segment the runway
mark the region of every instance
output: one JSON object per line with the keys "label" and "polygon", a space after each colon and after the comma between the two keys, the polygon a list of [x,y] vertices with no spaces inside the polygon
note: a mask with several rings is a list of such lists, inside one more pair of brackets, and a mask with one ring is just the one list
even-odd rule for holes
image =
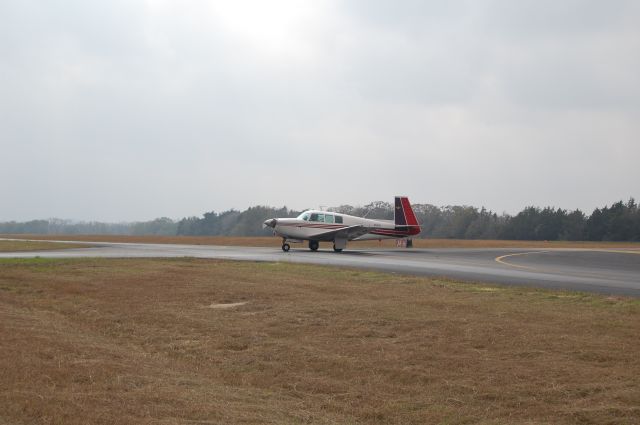
{"label": "runway", "polygon": [[115,243],[93,242],[92,247],[51,251],[0,253],[0,258],[71,258],[94,257],[112,258],[189,257],[236,260],[302,263],[348,267],[432,277],[442,277],[467,281],[530,286],[554,289],[561,289],[640,297],[640,249],[405,249],[357,249],[357,245],[352,244],[346,252],[335,253],[331,250],[320,250],[314,253],[303,247],[284,253],[278,248],[265,248],[224,246]]}

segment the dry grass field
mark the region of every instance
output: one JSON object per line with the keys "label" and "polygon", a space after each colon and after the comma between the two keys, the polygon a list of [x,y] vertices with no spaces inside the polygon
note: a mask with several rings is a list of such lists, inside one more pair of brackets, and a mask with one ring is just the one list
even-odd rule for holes
{"label": "dry grass field", "polygon": [[[282,238],[274,237],[235,237],[213,236],[138,236],[104,235],[22,235],[0,235],[2,237],[21,239],[46,240],[118,242],[131,243],[156,243],[206,245],[241,246],[280,247]],[[582,242],[560,241],[531,241],[485,240],[428,239],[414,239],[414,247],[419,248],[640,248],[640,242]],[[359,248],[393,247],[397,246],[395,240],[352,242],[348,246],[355,249]],[[331,247],[330,243],[322,243],[321,246]],[[294,247],[303,246],[295,243]]]}
{"label": "dry grass field", "polygon": [[88,246],[83,244],[63,243],[40,241],[26,241],[4,240],[0,240],[0,252],[36,251],[51,250],[74,248],[85,248]]}
{"label": "dry grass field", "polygon": [[640,422],[640,300],[571,293],[491,286],[304,265],[201,260],[107,259],[59,260],[0,260],[0,423],[87,424],[268,424],[471,424],[636,424]]}

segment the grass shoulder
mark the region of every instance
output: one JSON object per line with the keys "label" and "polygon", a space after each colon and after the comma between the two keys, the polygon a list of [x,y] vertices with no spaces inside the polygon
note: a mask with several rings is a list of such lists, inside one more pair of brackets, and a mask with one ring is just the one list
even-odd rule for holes
{"label": "grass shoulder", "polygon": [[0,347],[0,367],[3,371],[3,419],[12,422],[36,422],[53,416],[68,424],[85,423],[91,412],[100,412],[101,423],[139,423],[143,422],[306,423],[560,423],[638,423],[638,398],[640,306],[639,299],[461,282],[320,266],[283,263],[239,262],[183,258],[179,259],[134,259],[28,260],[0,262],[0,317],[4,342]]}
{"label": "grass shoulder", "polygon": [[68,243],[28,240],[12,240],[0,239],[0,252],[14,252],[37,251],[54,250],[76,248],[86,248],[87,244]]}

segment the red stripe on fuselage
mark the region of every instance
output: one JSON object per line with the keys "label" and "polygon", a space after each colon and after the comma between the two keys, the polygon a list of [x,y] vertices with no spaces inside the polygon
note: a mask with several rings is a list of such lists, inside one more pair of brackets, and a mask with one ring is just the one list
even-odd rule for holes
{"label": "red stripe on fuselage", "polygon": [[376,234],[380,234],[394,236],[399,235],[401,236],[406,235],[410,235],[410,233],[406,231],[385,230],[378,229],[372,231],[369,233]]}
{"label": "red stripe on fuselage", "polygon": [[375,234],[391,236],[411,236],[416,235],[420,233],[420,227],[412,227],[407,230],[403,230],[381,229],[375,229],[369,233]]}
{"label": "red stripe on fuselage", "polygon": [[312,228],[335,229],[339,229],[349,227],[344,225],[327,224],[319,223],[315,224],[295,223],[283,223],[277,225],[282,226],[292,226],[299,227]]}

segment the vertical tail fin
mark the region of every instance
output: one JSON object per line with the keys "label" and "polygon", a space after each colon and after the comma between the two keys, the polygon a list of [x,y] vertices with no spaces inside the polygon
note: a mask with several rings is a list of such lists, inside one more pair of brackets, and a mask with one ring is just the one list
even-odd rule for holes
{"label": "vertical tail fin", "polygon": [[420,226],[413,210],[409,201],[408,197],[396,196],[395,199],[395,212],[394,217],[396,226],[409,226],[409,231],[412,235],[420,233]]}

